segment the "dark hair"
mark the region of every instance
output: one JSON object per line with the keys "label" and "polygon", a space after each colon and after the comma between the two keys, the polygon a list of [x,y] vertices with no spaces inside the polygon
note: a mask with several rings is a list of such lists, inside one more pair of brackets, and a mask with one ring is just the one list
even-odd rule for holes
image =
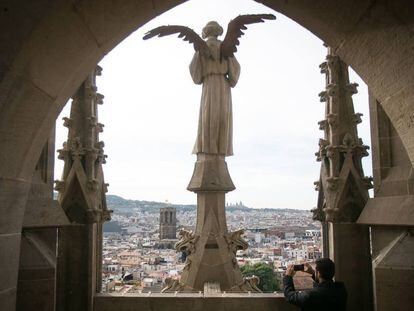
{"label": "dark hair", "polygon": [[333,261],[331,259],[327,258],[323,258],[316,260],[316,271],[318,271],[319,272],[321,277],[326,280],[330,280],[334,277],[335,273],[335,265]]}

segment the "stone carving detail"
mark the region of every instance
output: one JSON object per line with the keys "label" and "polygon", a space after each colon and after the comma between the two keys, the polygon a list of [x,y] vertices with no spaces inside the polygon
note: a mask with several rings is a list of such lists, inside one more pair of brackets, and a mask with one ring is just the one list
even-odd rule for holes
{"label": "stone carving detail", "polygon": [[352,95],[356,94],[358,93],[357,89],[358,85],[357,83],[349,83],[351,84],[347,84],[345,88],[347,92],[348,92]]}
{"label": "stone carving detail", "polygon": [[[200,237],[196,235],[191,231],[189,231],[182,229],[179,233],[180,240],[175,244],[175,249],[180,252],[184,252],[186,255],[186,259],[185,264],[183,270],[187,272],[190,268],[192,263],[192,256],[196,250],[196,244]],[[169,292],[179,291],[183,291],[186,287],[185,285],[180,283],[178,280],[170,278],[165,279],[166,286],[162,289],[162,293]]]}
{"label": "stone carving detail", "polygon": [[75,137],[75,138],[70,140],[70,147],[69,149],[72,156],[73,161],[78,160],[76,159],[80,160],[83,155],[85,155],[85,150],[79,137]]}
{"label": "stone carving detail", "polygon": [[59,192],[62,192],[64,190],[65,186],[65,182],[63,181],[56,180],[55,182],[55,186],[54,189]]}
{"label": "stone carving detail", "polygon": [[331,113],[327,115],[327,120],[328,124],[332,127],[336,126],[338,121],[338,116],[335,114]]}
{"label": "stone carving detail", "polygon": [[324,139],[319,139],[319,148],[318,152],[315,153],[316,158],[317,156],[317,161],[321,161],[324,156],[326,156],[327,148],[329,145],[329,141],[328,141]]}
{"label": "stone carving detail", "polygon": [[170,292],[181,291],[184,287],[178,280],[170,278],[166,278],[165,280],[166,286],[160,291],[163,293]]}
{"label": "stone carving detail", "polygon": [[[107,209],[105,194],[107,191],[107,185],[104,181],[103,170],[102,166],[105,162],[106,156],[104,153],[104,143],[99,140],[99,133],[102,132],[104,125],[98,122],[97,106],[103,103],[104,96],[96,92],[96,75],[101,73],[101,68],[98,66],[85,80],[74,95],[72,100],[70,117],[63,118],[65,127],[68,127],[68,137],[67,141],[63,143],[63,148],[58,150],[58,157],[65,161],[64,169],[61,181],[56,181],[55,189],[59,192],[58,199],[72,221],[80,223],[102,222],[110,219],[110,215],[111,211]],[[71,206],[71,202],[77,201],[86,202],[79,212],[79,206]],[[76,178],[77,182],[73,182]],[[75,189],[72,187],[80,187]]]}
{"label": "stone carving detail", "polygon": [[73,125],[73,121],[72,119],[67,117],[63,117],[64,123],[63,125],[68,128],[69,128]]}
{"label": "stone carving detail", "polygon": [[195,252],[196,248],[196,244],[199,239],[199,236],[197,236],[191,231],[184,230],[180,230],[179,234],[180,238],[180,239],[175,245],[175,249],[180,252],[185,252],[186,256],[185,267],[184,265],[184,270],[188,270],[190,268],[192,261],[191,255]]}
{"label": "stone carving detail", "polygon": [[180,239],[175,245],[175,249],[178,251],[184,251],[189,255],[195,252],[195,246],[200,236],[196,236],[192,231],[183,230],[182,228],[179,233]]}
{"label": "stone carving detail", "polygon": [[244,282],[243,286],[247,291],[254,292],[261,292],[261,291],[258,287],[258,283],[259,285],[260,281],[259,277],[255,276],[250,276],[252,277],[248,277],[244,278]]}
{"label": "stone carving detail", "polygon": [[[233,232],[228,233],[225,237],[226,240],[228,244],[229,249],[235,256],[237,252],[239,250],[245,250],[248,248],[248,244],[244,239],[242,236],[245,232],[244,229],[240,229]],[[237,266],[237,261],[236,264]]]}
{"label": "stone carving detail", "polygon": [[325,119],[326,120],[322,120],[318,122],[319,126],[320,131],[321,130],[325,130],[327,124],[327,120]]}
{"label": "stone carving detail", "polygon": [[320,101],[321,102],[326,102],[328,98],[328,95],[326,91],[323,91],[319,93]]}
{"label": "stone carving detail", "polygon": [[349,83],[347,64],[343,63],[339,57],[333,53],[329,47],[326,61],[320,65],[321,73],[326,74],[326,89],[319,94],[321,101],[325,102],[326,108],[325,120],[319,123],[320,129],[324,131],[324,138],[319,140],[319,149],[316,154],[317,160],[321,162],[321,169],[320,180],[315,183],[316,189],[319,193],[317,207],[313,210],[314,218],[323,221],[346,222],[355,222],[368,198],[368,189],[372,187],[371,178],[364,176],[361,159],[367,155],[369,147],[364,145],[357,132],[357,124],[361,123],[362,114],[354,112],[352,95],[357,93],[357,83]]}
{"label": "stone carving detail", "polygon": [[321,222],[325,221],[325,217],[324,206],[319,206],[321,207],[316,207],[313,209],[311,211],[313,215],[313,220],[321,221]]}

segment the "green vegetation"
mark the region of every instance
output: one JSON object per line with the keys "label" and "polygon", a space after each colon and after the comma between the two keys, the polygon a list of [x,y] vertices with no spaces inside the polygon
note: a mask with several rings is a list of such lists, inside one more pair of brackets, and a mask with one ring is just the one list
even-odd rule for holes
{"label": "green vegetation", "polygon": [[244,277],[252,276],[254,275],[259,277],[260,279],[258,286],[263,292],[273,292],[279,290],[279,285],[277,281],[275,273],[272,266],[264,263],[259,263],[252,265],[248,264],[241,267],[241,272]]}

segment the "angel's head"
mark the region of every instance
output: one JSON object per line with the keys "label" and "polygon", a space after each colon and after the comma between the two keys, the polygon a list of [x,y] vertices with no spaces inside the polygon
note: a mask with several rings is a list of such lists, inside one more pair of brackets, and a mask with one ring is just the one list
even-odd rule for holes
{"label": "angel's head", "polygon": [[223,28],[215,21],[211,21],[206,24],[206,25],[202,30],[202,38],[205,39],[209,37],[213,37],[217,38],[219,36],[223,34]]}

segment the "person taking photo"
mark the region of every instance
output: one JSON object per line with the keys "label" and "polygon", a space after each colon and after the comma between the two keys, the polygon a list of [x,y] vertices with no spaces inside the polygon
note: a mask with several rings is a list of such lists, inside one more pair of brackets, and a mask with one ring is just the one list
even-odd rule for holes
{"label": "person taking photo", "polygon": [[[314,310],[321,311],[345,311],[346,309],[347,292],[343,283],[332,281],[335,274],[335,265],[333,261],[328,258],[317,259],[315,263],[316,265],[315,271],[309,263],[306,263],[302,265],[288,265],[284,278],[283,277],[284,295],[286,300],[290,303],[300,307],[302,311],[310,311]],[[293,279],[294,273],[299,270],[301,270],[311,275],[314,281],[314,285],[312,289],[300,291],[296,291],[294,286]]]}

